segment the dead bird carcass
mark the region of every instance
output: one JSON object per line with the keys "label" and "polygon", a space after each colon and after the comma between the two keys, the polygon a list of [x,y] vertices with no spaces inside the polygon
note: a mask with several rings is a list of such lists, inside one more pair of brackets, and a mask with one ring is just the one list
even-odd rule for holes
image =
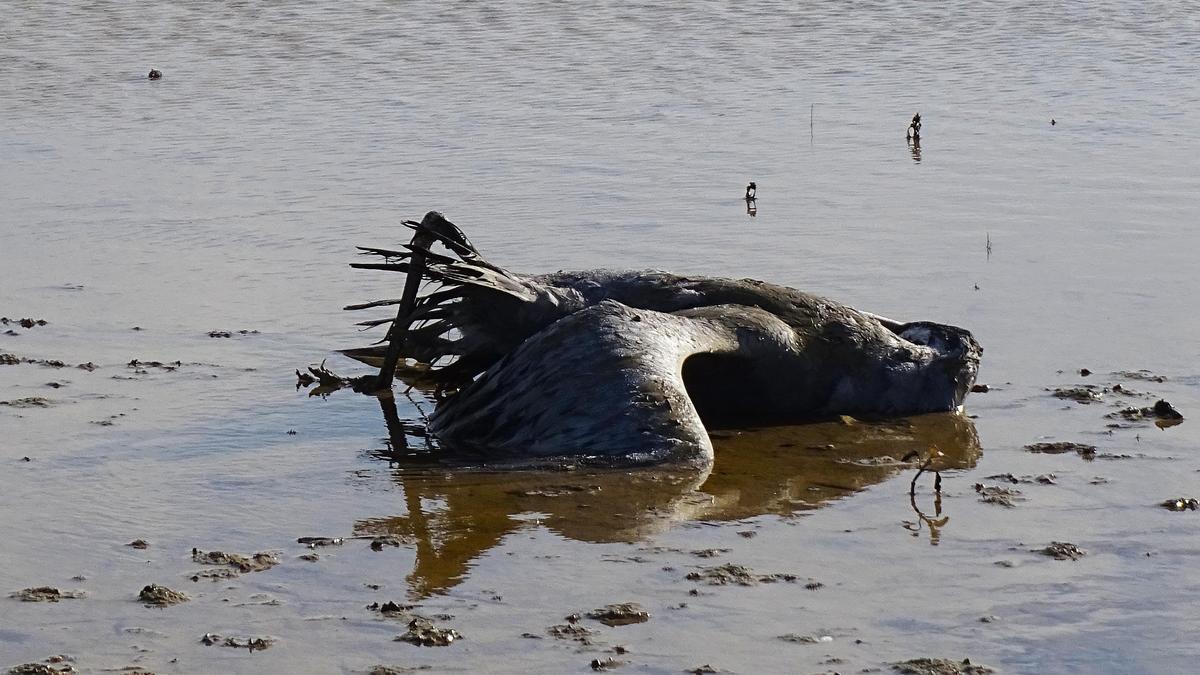
{"label": "dead bird carcass", "polygon": [[[959,409],[974,381],[982,349],[966,329],[924,321],[900,323],[794,289],[758,281],[685,276],[656,271],[625,272],[601,270],[530,275],[514,273],[485,260],[457,227],[435,211],[419,222],[405,221],[416,233],[402,250],[359,247],[364,254],[382,257],[381,263],[352,263],[352,267],[408,273],[403,297],[349,306],[347,310],[399,305],[397,317],[360,323],[390,327],[381,345],[342,352],[382,371],[354,382],[359,391],[389,389],[396,367],[436,389],[439,402],[429,421],[429,431],[443,447],[466,449],[497,458],[591,458],[640,462],[677,461],[708,464],[713,452],[705,425],[759,425],[792,423],[837,415],[897,416]],[[420,296],[418,288],[428,280],[434,289]],[[434,243],[442,244],[450,255],[433,252]]]}

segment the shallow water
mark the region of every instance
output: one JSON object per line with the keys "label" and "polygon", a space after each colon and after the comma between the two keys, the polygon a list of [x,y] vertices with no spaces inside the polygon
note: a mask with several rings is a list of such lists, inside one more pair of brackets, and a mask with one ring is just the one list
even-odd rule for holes
{"label": "shallow water", "polygon": [[[377,663],[479,671],[581,671],[616,643],[629,647],[627,671],[674,672],[708,663],[733,672],[850,671],[923,655],[967,657],[1013,672],[1182,672],[1195,660],[1197,515],[1156,508],[1163,498],[1197,495],[1197,424],[1106,430],[1116,393],[1091,406],[1051,399],[1046,387],[1115,383],[1168,398],[1189,418],[1200,413],[1200,332],[1194,257],[1200,246],[1200,87],[1195,78],[1199,15],[1178,3],[952,4],[935,11],[892,3],[601,6],[586,13],[553,3],[286,6],[45,2],[6,7],[0,38],[0,316],[45,318],[49,324],[0,336],[0,353],[100,366],[94,371],[0,364],[0,401],[45,396],[50,407],[0,409],[0,593],[43,584],[88,591],[89,598],[50,605],[0,600],[0,667],[68,652],[84,672],[138,664],[158,672],[360,672]],[[336,371],[362,372],[331,350],[367,343],[340,306],[394,293],[395,279],[347,269],[355,244],[390,245],[407,238],[398,221],[441,209],[495,262],[519,270],[638,267],[775,280],[902,320],[931,319],[969,327],[986,349],[980,377],[993,391],[968,398],[969,420],[921,419],[722,434],[712,475],[498,473],[406,470],[379,459],[391,441],[377,400],[341,392],[324,399],[293,390],[293,368],[327,359]],[[640,601],[653,615],[644,625],[602,628],[592,648],[545,635],[565,615],[620,601]],[[405,626],[363,609],[370,602],[407,599],[467,636],[446,649],[392,642]],[[225,582],[191,582],[190,548],[281,552],[280,566]],[[910,505],[911,467],[870,461],[920,448],[936,438],[947,455],[940,517],[926,476]],[[727,562],[799,577],[799,582],[711,588],[684,578],[693,568]],[[1026,499],[1010,509],[978,502],[972,485],[1004,473],[1057,476],[1056,485],[1016,484]],[[359,538],[302,562],[297,536],[399,534],[401,546],[374,552]],[[1085,441],[1128,460],[1027,454],[1021,446],[1044,439]],[[153,581],[193,594],[193,602],[159,611],[136,603],[137,590]],[[204,632],[279,637],[265,653],[200,645]],[[1080,561],[1054,561],[1028,551],[1067,539],[1090,552]],[[919,153],[904,142],[903,128],[917,109],[925,120]],[[1157,384],[1109,374],[1144,368],[1169,378]],[[812,646],[776,640],[788,632],[834,638]],[[740,198],[747,180],[759,184],[755,218]],[[130,360],[182,362],[177,369],[127,367]],[[398,416],[419,421],[417,405],[398,396]],[[212,339],[209,330],[260,331]],[[729,548],[710,560],[689,552]]]}

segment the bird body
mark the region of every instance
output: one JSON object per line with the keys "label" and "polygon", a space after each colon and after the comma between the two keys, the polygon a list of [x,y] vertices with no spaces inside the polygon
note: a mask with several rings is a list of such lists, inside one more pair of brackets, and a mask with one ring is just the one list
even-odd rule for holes
{"label": "bird body", "polygon": [[[929,322],[898,323],[803,291],[755,280],[676,275],[658,271],[589,271],[531,275],[513,273],[484,260],[462,236],[460,260],[436,255],[422,274],[445,287],[419,300],[412,316],[419,326],[405,331],[404,355],[426,364],[457,359],[427,372],[456,391],[439,403],[428,430],[444,445],[473,450],[493,457],[590,458],[614,462],[680,462],[706,465],[714,459],[707,424],[755,425],[792,423],[841,415],[907,415],[958,409],[974,381],[982,349],[967,330]],[[371,350],[351,350],[348,354],[365,361]]]}

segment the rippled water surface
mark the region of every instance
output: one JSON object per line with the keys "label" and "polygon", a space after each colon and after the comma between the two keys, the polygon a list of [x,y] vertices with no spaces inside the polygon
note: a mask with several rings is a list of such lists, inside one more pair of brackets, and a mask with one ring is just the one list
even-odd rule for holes
{"label": "rippled water surface", "polygon": [[[587,672],[590,659],[620,658],[629,672],[679,672],[706,664],[732,672],[852,672],[918,656],[968,657],[1011,672],[1187,672],[1196,659],[1198,515],[1157,508],[1165,497],[1200,496],[1197,425],[1108,427],[1108,412],[1166,397],[1189,418],[1200,416],[1200,320],[1195,259],[1200,248],[1200,13],[1186,3],[814,3],[575,5],[556,3],[73,3],[13,1],[0,18],[0,316],[45,318],[46,326],[0,325],[0,354],[66,363],[0,365],[0,402],[42,397],[45,404],[0,405],[0,593],[46,584],[88,595],[50,605],[0,598],[0,668],[66,652],[85,673],[135,664],[157,672],[364,672],[376,664],[468,671]],[[394,294],[397,279],[347,268],[355,245],[393,245],[408,238],[399,221],[441,209],[496,263],[527,272],[587,267],[654,268],[782,282],[895,318],[937,320],[971,328],[986,349],[980,378],[992,391],[968,398],[969,415],[720,433],[712,474],[491,472],[405,469],[386,460],[399,441],[375,399],[339,391],[325,400],[293,390],[294,368],[323,360],[342,373],[366,372],[332,350],[366,343],[342,305]],[[193,582],[191,549],[278,553],[278,567],[228,580]],[[426,648],[393,641],[407,623],[363,608],[392,599],[466,636],[448,648]],[[631,600],[651,612],[647,623],[610,628],[589,620],[590,645],[546,633],[566,615]],[[797,581],[711,587],[686,575],[725,562]],[[925,476],[909,501],[914,466],[887,460],[935,444],[944,451],[941,500]],[[1053,484],[1023,483],[1013,508],[981,503],[973,486],[1053,473]],[[1121,384],[1136,391],[1084,406],[1049,396],[1056,386]],[[1023,445],[1050,439],[1096,444],[1098,459],[1025,453]],[[158,611],[135,602],[148,582],[187,591],[192,602]],[[278,638],[265,653],[201,644],[207,633]],[[307,562],[297,536],[355,537]],[[1055,561],[1030,551],[1064,540],[1089,551],[1080,561]],[[398,395],[395,418],[419,422],[433,403]],[[905,142],[904,127],[918,109],[924,120],[920,148]],[[755,216],[740,197],[748,180],[759,185]],[[1143,369],[1166,378],[1162,383],[1113,374]],[[811,645],[777,639],[789,633],[831,639]],[[367,547],[376,535],[392,535],[400,546]]]}

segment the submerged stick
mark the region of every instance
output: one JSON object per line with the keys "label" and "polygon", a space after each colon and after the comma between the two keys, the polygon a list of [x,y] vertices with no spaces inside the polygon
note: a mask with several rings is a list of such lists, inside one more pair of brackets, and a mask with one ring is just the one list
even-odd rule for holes
{"label": "submerged stick", "polygon": [[[940,540],[940,530],[949,522],[949,516],[942,516],[941,476],[939,471],[935,471],[934,491],[935,495],[934,504],[935,513],[933,519],[925,514],[917,504],[915,492],[917,481],[922,474],[929,469],[937,457],[943,456],[937,448],[932,447],[930,456],[922,463],[910,484],[910,506],[919,518],[914,530],[907,522],[904,527],[913,532],[913,536],[918,536],[922,522],[929,526],[931,545],[937,545]],[[906,456],[906,460],[912,457],[919,460],[919,453],[914,452]]]}
{"label": "submerged stick", "polygon": [[[915,498],[916,483],[919,478],[931,465],[933,461],[933,457],[929,457],[921,466],[918,471],[914,476],[910,484],[910,497]],[[939,477],[939,483],[940,481],[940,475]]]}
{"label": "submerged stick", "polygon": [[[910,484],[910,497],[915,498],[915,494],[916,484],[920,476],[933,464],[934,460],[943,454],[935,447],[931,449],[931,454],[922,464],[913,478]],[[941,479],[940,472],[935,471],[935,477],[934,490],[940,497],[941,483]]]}

